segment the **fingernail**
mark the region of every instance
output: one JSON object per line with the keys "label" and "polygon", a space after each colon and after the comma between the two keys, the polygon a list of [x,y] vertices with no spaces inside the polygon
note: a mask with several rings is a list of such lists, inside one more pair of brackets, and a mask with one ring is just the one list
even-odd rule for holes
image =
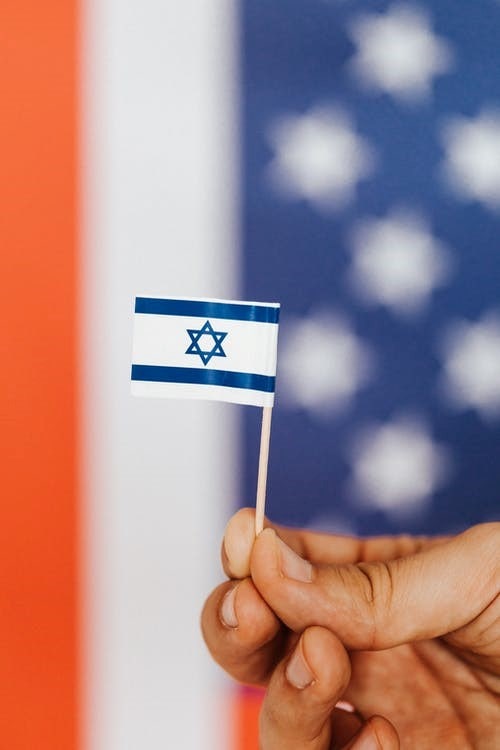
{"label": "fingernail", "polygon": [[248,521],[248,517],[240,513],[230,519],[225,529],[223,541],[223,559],[233,578],[243,578],[249,576],[249,564],[251,551],[254,540],[254,533],[252,525]]}
{"label": "fingernail", "polygon": [[291,685],[300,690],[304,689],[312,683],[315,678],[306,662],[302,650],[302,641],[299,642],[286,668],[286,676]]}
{"label": "fingernail", "polygon": [[363,732],[362,736],[355,743],[353,746],[353,750],[380,750],[380,745],[373,735],[372,731],[368,729],[367,731]]}
{"label": "fingernail", "polygon": [[302,582],[312,582],[312,565],[298,555],[291,549],[278,537],[277,538],[280,560],[280,565],[281,571],[285,577]]}
{"label": "fingernail", "polygon": [[220,609],[220,617],[223,624],[228,628],[235,629],[238,625],[238,621],[235,610],[235,605],[236,591],[239,586],[234,586],[224,597]]}

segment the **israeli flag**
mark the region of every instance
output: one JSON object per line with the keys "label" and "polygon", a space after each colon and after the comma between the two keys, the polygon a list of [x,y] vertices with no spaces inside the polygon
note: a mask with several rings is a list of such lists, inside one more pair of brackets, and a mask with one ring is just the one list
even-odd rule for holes
{"label": "israeli flag", "polygon": [[259,406],[273,406],[276,375],[279,304],[220,300],[212,299],[137,297],[135,305],[134,335],[131,378],[133,395],[141,396],[207,399]]}

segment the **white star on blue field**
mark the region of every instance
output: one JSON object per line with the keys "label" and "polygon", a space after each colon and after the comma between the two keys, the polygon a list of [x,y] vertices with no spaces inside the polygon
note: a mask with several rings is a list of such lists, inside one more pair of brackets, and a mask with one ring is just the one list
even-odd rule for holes
{"label": "white star on blue field", "polygon": [[[213,357],[227,357],[222,347],[222,343],[228,334],[225,332],[215,331],[208,319],[201,329],[187,329],[191,342],[185,354],[199,355],[205,367]],[[211,338],[211,342],[206,341]]]}

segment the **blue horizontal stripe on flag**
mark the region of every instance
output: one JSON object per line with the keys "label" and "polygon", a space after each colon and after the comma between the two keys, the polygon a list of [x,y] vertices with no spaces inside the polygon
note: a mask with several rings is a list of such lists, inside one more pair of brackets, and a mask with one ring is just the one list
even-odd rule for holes
{"label": "blue horizontal stripe on flag", "polygon": [[168,315],[189,316],[238,320],[278,324],[279,319],[279,307],[269,307],[269,306],[195,300],[182,300],[136,297],[135,312],[146,314]]}
{"label": "blue horizontal stripe on flag", "polygon": [[275,377],[256,374],[196,368],[171,367],[165,366],[141,365],[133,364],[131,378],[134,381],[211,385],[254,390],[271,393],[275,392]]}

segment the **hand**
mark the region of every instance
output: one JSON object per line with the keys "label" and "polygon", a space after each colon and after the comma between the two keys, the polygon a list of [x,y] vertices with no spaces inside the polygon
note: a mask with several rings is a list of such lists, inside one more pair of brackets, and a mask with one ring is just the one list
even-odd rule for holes
{"label": "hand", "polygon": [[[406,537],[360,540],[268,527],[254,542],[252,510],[239,511],[227,527],[222,554],[225,571],[233,579],[219,586],[207,600],[201,620],[205,639],[215,659],[234,677],[243,682],[267,686],[260,724],[261,750],[329,750],[337,747],[394,749],[401,748],[463,750],[467,748],[493,750],[500,747],[500,524],[481,524],[454,538],[434,540]],[[349,714],[334,707],[340,699],[349,701],[357,711]]]}

